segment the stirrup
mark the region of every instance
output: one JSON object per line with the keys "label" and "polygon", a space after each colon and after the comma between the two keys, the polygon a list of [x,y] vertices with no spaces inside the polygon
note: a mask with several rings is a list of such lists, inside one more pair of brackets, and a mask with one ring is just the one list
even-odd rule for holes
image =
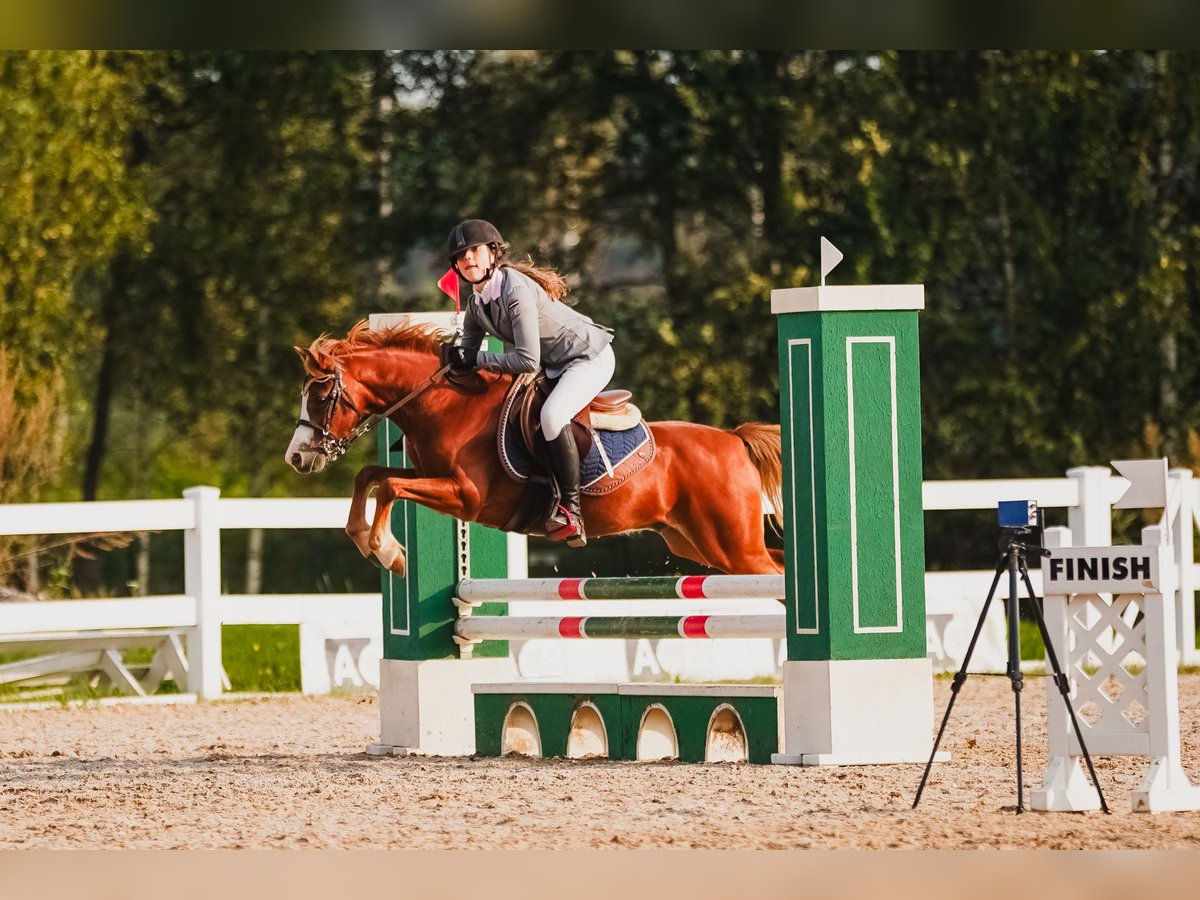
{"label": "stirrup", "polygon": [[545,537],[554,542],[566,542],[568,546],[575,548],[585,546],[587,542],[581,517],[572,513],[559,503],[555,511],[547,521],[546,526],[547,533]]}

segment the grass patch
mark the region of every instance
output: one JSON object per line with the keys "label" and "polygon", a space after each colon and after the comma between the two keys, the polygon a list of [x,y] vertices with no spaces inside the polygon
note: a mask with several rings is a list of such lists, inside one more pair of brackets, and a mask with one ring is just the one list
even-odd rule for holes
{"label": "grass patch", "polygon": [[[295,625],[231,625],[222,627],[222,662],[233,692],[254,693],[297,692],[301,690],[299,647],[299,627]],[[33,681],[0,686],[0,702],[45,701],[75,702],[122,696],[120,692],[93,673],[75,673],[70,675],[50,676]],[[123,663],[139,676],[153,660],[154,649],[149,647],[127,649],[122,656]],[[181,693],[187,688],[168,678],[153,692],[160,695]],[[0,664],[37,657],[32,653],[0,653]]]}
{"label": "grass patch", "polygon": [[1021,620],[1019,624],[1020,655],[1022,660],[1045,660],[1045,646],[1040,631],[1036,622]]}
{"label": "grass patch", "polygon": [[299,636],[299,625],[232,625],[222,627],[222,661],[233,692],[297,692],[301,691]]}

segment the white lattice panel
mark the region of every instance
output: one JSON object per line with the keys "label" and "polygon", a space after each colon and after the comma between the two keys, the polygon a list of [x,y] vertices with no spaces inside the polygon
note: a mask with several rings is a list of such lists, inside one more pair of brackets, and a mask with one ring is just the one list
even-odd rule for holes
{"label": "white lattice panel", "polygon": [[[1071,699],[1090,753],[1103,755],[1148,754],[1148,695],[1145,663],[1146,643],[1143,595],[1121,595],[1110,600],[1099,594],[1085,595],[1072,595],[1068,601],[1067,616],[1069,655],[1060,659],[1072,685]],[[1079,752],[1072,732],[1067,738],[1073,752]]]}

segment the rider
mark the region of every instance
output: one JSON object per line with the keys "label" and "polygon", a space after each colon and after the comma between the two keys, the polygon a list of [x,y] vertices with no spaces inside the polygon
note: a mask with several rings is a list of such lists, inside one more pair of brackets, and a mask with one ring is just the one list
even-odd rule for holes
{"label": "rider", "polygon": [[[509,246],[490,222],[471,218],[455,226],[448,239],[448,255],[455,272],[474,287],[464,315],[462,344],[450,349],[450,365],[461,372],[478,368],[515,375],[545,369],[548,377],[557,380],[540,413],[541,428],[548,445],[550,465],[560,491],[561,504],[546,522],[547,537],[577,547],[587,544],[580,506],[580,464],[571,421],[607,385],[615,369],[611,330],[557,301],[567,292],[567,283],[554,271],[535,267],[528,258],[523,262],[504,261]],[[512,348],[503,354],[479,350],[485,334],[496,336]]]}

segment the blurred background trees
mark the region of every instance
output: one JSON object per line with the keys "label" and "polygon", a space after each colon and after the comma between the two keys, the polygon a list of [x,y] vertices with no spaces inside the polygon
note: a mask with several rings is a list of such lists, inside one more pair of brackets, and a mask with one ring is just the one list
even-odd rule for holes
{"label": "blurred background trees", "polygon": [[[445,308],[435,287],[448,228],[468,215],[494,220],[514,246],[570,277],[569,301],[618,331],[618,384],[634,389],[646,415],[725,425],[778,418],[773,287],[814,284],[819,235],[829,236],[847,257],[830,282],[925,282],[928,307],[922,318],[925,478],[1058,476],[1066,467],[1150,452],[1186,466],[1198,461],[1198,254],[1200,238],[1200,55],[1188,52],[978,52],[884,53],[746,51],[374,52],[0,52],[0,384],[11,421],[37,421],[44,438],[0,457],[0,498],[9,501],[176,496],[188,484],[214,483],[227,495],[348,494],[353,468],[373,455],[367,441],[327,476],[304,480],[281,462],[295,415],[300,372],[290,346],[340,332],[371,312]],[[248,534],[236,579],[254,588],[262,537]],[[950,554],[936,531],[930,534],[931,560]]]}

